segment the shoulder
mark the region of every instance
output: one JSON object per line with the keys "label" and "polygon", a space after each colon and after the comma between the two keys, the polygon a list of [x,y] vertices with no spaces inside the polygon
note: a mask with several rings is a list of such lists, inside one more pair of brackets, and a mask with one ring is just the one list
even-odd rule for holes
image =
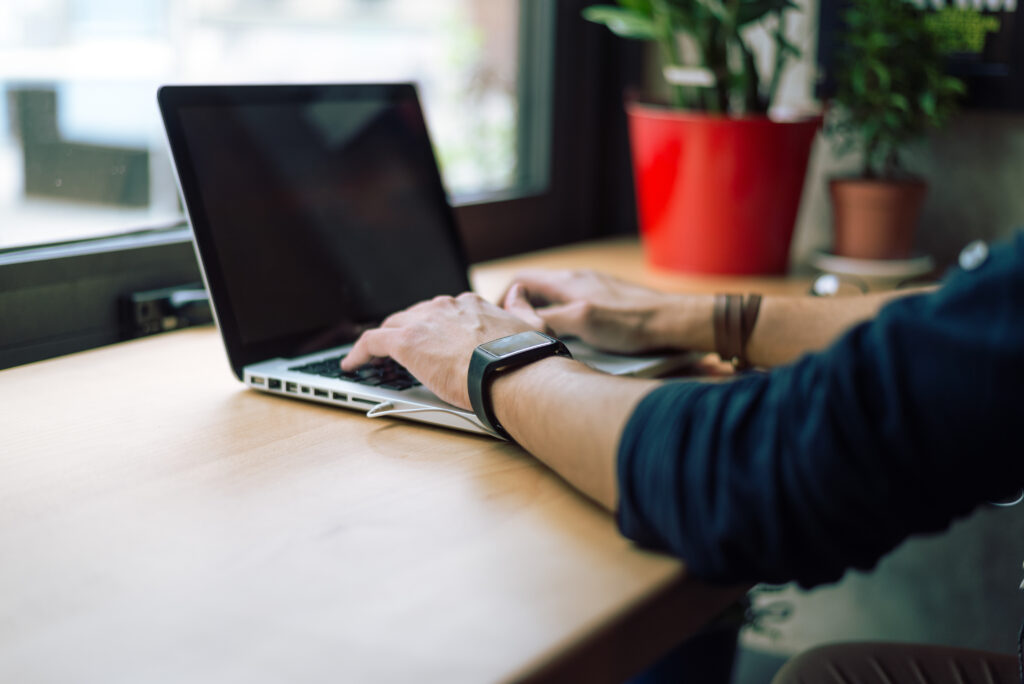
{"label": "shoulder", "polygon": [[973,242],[962,251],[959,263],[947,272],[940,288],[929,294],[917,295],[894,301],[882,310],[879,319],[884,321],[892,317],[917,316],[942,319],[947,321],[973,319],[990,315],[997,311],[1013,312],[1024,303],[1024,230],[1018,230],[1008,239],[990,244],[982,241]]}

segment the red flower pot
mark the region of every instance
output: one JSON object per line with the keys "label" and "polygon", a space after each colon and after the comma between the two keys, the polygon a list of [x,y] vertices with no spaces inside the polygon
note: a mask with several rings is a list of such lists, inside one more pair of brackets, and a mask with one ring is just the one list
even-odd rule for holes
{"label": "red flower pot", "polygon": [[787,271],[790,243],[801,196],[810,148],[821,122],[820,116],[784,123],[761,117],[732,118],[678,111],[660,107],[630,103],[627,107],[640,228],[647,258],[653,265],[686,272],[734,274],[781,274]]}

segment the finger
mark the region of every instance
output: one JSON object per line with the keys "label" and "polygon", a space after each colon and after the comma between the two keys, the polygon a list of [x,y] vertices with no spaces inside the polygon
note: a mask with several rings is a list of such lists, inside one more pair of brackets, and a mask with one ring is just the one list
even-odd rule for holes
{"label": "finger", "polygon": [[589,304],[583,301],[576,301],[571,303],[536,309],[536,313],[557,336],[572,335],[584,338],[587,332],[587,324]]}
{"label": "finger", "polygon": [[550,303],[561,303],[571,298],[568,288],[571,277],[571,272],[563,270],[528,269],[517,273],[511,285],[507,288],[500,301],[504,301],[512,287],[517,284],[521,285],[525,288],[527,300],[536,305],[542,305]]}
{"label": "finger", "polygon": [[527,299],[525,294],[525,290],[521,284],[516,283],[512,285],[502,303],[503,308],[536,329],[542,331],[547,331],[548,327],[543,319],[538,316],[536,312]]}
{"label": "finger", "polygon": [[369,362],[376,357],[386,357],[391,355],[391,347],[395,339],[396,328],[377,328],[363,333],[353,346],[349,353],[342,359],[341,366],[342,370],[351,371]]}

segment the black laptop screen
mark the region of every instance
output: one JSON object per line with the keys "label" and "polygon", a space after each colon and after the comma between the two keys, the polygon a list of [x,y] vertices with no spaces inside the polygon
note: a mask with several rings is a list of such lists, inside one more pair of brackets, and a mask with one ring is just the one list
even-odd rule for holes
{"label": "black laptop screen", "polygon": [[414,90],[340,88],[296,91],[254,88],[220,102],[193,102],[176,107],[172,148],[178,135],[182,149],[173,152],[222,327],[232,327],[241,345],[263,347],[275,340],[289,340],[276,354],[296,354],[350,341],[357,330],[415,302],[439,294],[455,294],[467,288],[466,271]]}

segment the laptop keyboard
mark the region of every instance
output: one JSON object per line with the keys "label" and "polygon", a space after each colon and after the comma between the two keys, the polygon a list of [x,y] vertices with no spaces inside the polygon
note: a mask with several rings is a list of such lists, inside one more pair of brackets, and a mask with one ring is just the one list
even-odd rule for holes
{"label": "laptop keyboard", "polygon": [[378,386],[385,389],[404,390],[421,384],[402,366],[390,359],[380,359],[365,365],[353,371],[343,371],[340,367],[340,362],[344,355],[320,360],[299,366],[291,367],[289,370],[325,377],[343,379],[371,386]]}

